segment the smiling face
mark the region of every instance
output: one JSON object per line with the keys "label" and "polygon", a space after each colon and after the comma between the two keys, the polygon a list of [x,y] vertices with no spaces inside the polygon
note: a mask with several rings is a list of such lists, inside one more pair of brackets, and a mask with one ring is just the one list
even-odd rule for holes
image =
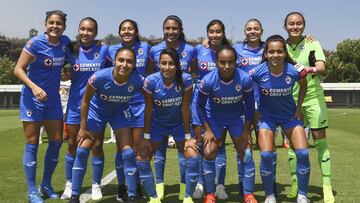
{"label": "smiling face", "polygon": [[220,46],[225,36],[225,34],[223,29],[220,24],[215,24],[211,26],[210,26],[207,32],[208,40],[209,38],[209,43],[214,46]]}
{"label": "smiling face", "polygon": [[265,56],[268,62],[268,64],[270,68],[282,66],[286,57],[286,55],[285,44],[279,41],[272,41],[268,43],[268,48],[265,53]]}
{"label": "smiling face", "polygon": [[263,31],[263,30],[259,22],[255,21],[249,21],[246,25],[244,29],[244,33],[248,42],[251,42],[260,43],[261,38]]}
{"label": "smiling face", "polygon": [[115,69],[118,73],[119,75],[124,76],[128,76],[135,67],[136,65],[136,61],[134,53],[128,50],[122,50],[117,53],[115,59]]}
{"label": "smiling face", "polygon": [[175,78],[176,72],[177,67],[175,62],[171,56],[167,54],[162,54],[160,57],[160,71],[163,77],[168,80],[172,80]]}
{"label": "smiling face", "polygon": [[304,20],[302,16],[298,14],[293,14],[291,15],[290,15],[286,18],[285,29],[290,37],[298,37],[302,36],[303,33],[305,28],[305,24]]}
{"label": "smiling face", "polygon": [[127,21],[121,24],[120,31],[119,35],[121,40],[123,43],[132,44],[135,42],[136,38],[138,35],[137,31],[135,27],[131,22]]}
{"label": "smiling face", "polygon": [[180,36],[180,34],[182,31],[177,21],[176,21],[172,19],[169,19],[164,23],[163,28],[164,36],[166,41],[170,43],[174,43],[177,42]]}
{"label": "smiling face", "polygon": [[222,78],[225,79],[231,79],[233,76],[234,72],[236,68],[236,54],[234,54],[234,52],[228,49],[224,49],[224,50],[219,51],[217,58],[217,63],[218,69]]}
{"label": "smiling face", "polygon": [[59,38],[63,33],[66,27],[64,22],[63,17],[60,16],[56,14],[52,14],[54,15],[49,16],[46,21],[45,23],[46,35],[51,38]]}
{"label": "smiling face", "polygon": [[96,23],[90,20],[82,20],[80,23],[78,31],[81,44],[88,46],[92,45],[97,35],[97,30]]}

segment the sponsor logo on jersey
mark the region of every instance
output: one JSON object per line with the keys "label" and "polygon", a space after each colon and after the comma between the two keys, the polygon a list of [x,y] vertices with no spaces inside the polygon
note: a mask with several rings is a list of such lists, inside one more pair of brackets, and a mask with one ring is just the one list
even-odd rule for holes
{"label": "sponsor logo on jersey", "polygon": [[143,54],[143,49],[141,48],[138,49],[138,54],[141,55]]}
{"label": "sponsor logo on jersey", "polygon": [[221,99],[218,97],[214,97],[213,100],[215,103],[220,104],[221,103]]}
{"label": "sponsor logo on jersey", "polygon": [[80,64],[74,64],[73,66],[73,70],[77,72],[80,71]]}
{"label": "sponsor logo on jersey", "polygon": [[249,63],[249,59],[247,58],[242,58],[241,61],[242,66],[247,66]]}
{"label": "sponsor logo on jersey", "polygon": [[236,91],[239,92],[240,92],[241,88],[241,85],[239,84],[238,83],[235,87]]}
{"label": "sponsor logo on jersey", "polygon": [[128,92],[132,92],[134,90],[134,86],[133,85],[129,85],[128,90]]}
{"label": "sponsor logo on jersey", "polygon": [[100,94],[100,98],[103,100],[108,100],[108,96],[107,96],[104,94]]}
{"label": "sponsor logo on jersey", "polygon": [[265,89],[262,89],[261,92],[265,95],[269,95],[269,90]]}
{"label": "sponsor logo on jersey", "polygon": [[202,62],[200,63],[200,67],[202,70],[206,70],[208,66],[207,62]]}
{"label": "sponsor logo on jersey", "polygon": [[293,79],[289,76],[286,76],[285,81],[287,84],[290,84],[292,80]]}
{"label": "sponsor logo on jersey", "polygon": [[26,111],[26,114],[29,118],[32,114],[32,111],[33,110],[29,109]]}
{"label": "sponsor logo on jersey", "polygon": [[104,89],[109,89],[111,87],[110,84],[105,84],[104,87]]}
{"label": "sponsor logo on jersey", "polygon": [[48,58],[47,57],[44,61],[44,65],[48,67],[52,66],[53,62],[52,59]]}
{"label": "sponsor logo on jersey", "polygon": [[175,91],[178,92],[182,91],[181,90],[181,87],[178,85],[175,86]]}
{"label": "sponsor logo on jersey", "polygon": [[154,100],[154,102],[157,106],[161,106],[161,101],[159,100]]}
{"label": "sponsor logo on jersey", "polygon": [[94,55],[94,56],[96,60],[99,56],[100,55],[99,52],[95,52]]}
{"label": "sponsor logo on jersey", "polygon": [[187,54],[184,50],[181,54],[184,59],[187,55]]}

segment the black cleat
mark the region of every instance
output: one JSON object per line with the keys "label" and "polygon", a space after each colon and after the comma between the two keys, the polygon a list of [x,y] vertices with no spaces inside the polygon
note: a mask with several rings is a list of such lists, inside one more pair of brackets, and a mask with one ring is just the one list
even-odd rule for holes
{"label": "black cleat", "polygon": [[142,188],[142,186],[139,182],[137,185],[137,198],[140,199],[144,199],[145,201],[146,197],[146,196]]}
{"label": "black cleat", "polygon": [[79,196],[73,195],[72,195],[69,201],[69,203],[80,203],[79,198]]}
{"label": "black cleat", "polygon": [[117,196],[116,200],[119,202],[126,202],[127,200],[127,189],[125,185],[118,185],[118,189]]}
{"label": "black cleat", "polygon": [[126,202],[131,203],[137,203],[138,201],[137,202],[137,197],[135,196],[130,196],[129,198],[128,196],[128,201]]}

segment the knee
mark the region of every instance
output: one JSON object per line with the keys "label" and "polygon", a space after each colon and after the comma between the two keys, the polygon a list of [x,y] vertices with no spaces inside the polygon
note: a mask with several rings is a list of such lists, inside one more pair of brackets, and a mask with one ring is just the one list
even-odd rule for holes
{"label": "knee", "polygon": [[260,153],[261,157],[261,162],[262,162],[267,165],[272,165],[273,161],[273,152],[264,151]]}
{"label": "knee", "polygon": [[309,160],[309,153],[307,148],[305,149],[299,149],[295,150],[295,153],[298,161],[301,162],[308,160]]}
{"label": "knee", "polygon": [[134,152],[132,148],[127,148],[129,149],[124,149],[126,150],[122,151],[122,159],[125,160],[130,160],[134,158],[135,156]]}
{"label": "knee", "polygon": [[206,144],[208,145],[204,146],[204,150],[203,155],[205,160],[215,160],[217,152],[217,147],[215,145],[217,144],[213,143],[209,143],[211,144]]}

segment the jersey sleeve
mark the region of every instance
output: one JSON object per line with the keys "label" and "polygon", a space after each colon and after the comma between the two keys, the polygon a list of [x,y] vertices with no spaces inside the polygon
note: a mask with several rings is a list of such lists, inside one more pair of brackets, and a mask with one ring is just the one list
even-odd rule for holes
{"label": "jersey sleeve", "polygon": [[243,75],[244,80],[243,78],[244,91],[246,92],[250,92],[253,88],[253,83],[250,76],[245,72],[243,73],[244,77]]}
{"label": "jersey sleeve", "polygon": [[202,79],[199,86],[199,91],[205,95],[209,95],[210,91],[211,87],[210,89],[209,81],[208,83],[205,79],[206,79],[206,77]]}
{"label": "jersey sleeve", "polygon": [[149,52],[149,59],[153,61],[155,61],[154,57],[155,53],[155,51],[154,47],[152,47]]}
{"label": "jersey sleeve", "polygon": [[312,41],[312,44],[314,48],[315,53],[315,57],[316,61],[324,61],[325,63],[326,59],[326,58],[322,48],[319,42],[318,41],[314,41],[313,43]]}
{"label": "jersey sleeve", "polygon": [[145,91],[150,94],[152,94],[154,90],[154,86],[153,81],[151,75],[147,77],[144,79],[144,82],[143,87],[144,91]]}
{"label": "jersey sleeve", "polygon": [[298,71],[296,67],[291,64],[288,64],[288,70],[292,77],[297,81],[302,79],[302,78],[300,74],[302,73]]}
{"label": "jersey sleeve", "polygon": [[88,84],[91,85],[95,90],[99,89],[97,88],[100,87],[99,75],[97,73],[99,72],[95,72],[88,80]]}
{"label": "jersey sleeve", "polygon": [[185,91],[186,91],[191,88],[193,87],[193,82],[192,78],[190,74],[184,74],[183,76],[183,80]]}
{"label": "jersey sleeve", "polygon": [[29,54],[34,57],[37,57],[37,50],[39,49],[38,44],[36,38],[31,38],[33,39],[28,40],[23,49],[23,50]]}

